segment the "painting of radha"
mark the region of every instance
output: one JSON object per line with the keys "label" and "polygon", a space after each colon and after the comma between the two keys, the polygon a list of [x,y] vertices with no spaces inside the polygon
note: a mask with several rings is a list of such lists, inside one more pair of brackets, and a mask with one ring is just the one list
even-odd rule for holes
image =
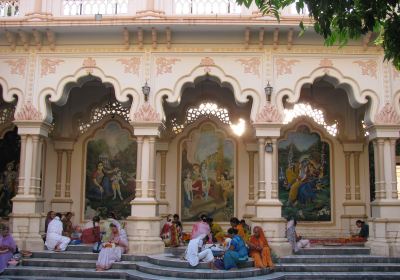
{"label": "painting of radha", "polygon": [[86,191],[85,189],[86,201],[84,219],[90,219],[96,215],[103,216],[108,212],[112,211],[120,218],[126,218],[130,213],[130,203],[133,199],[135,194],[136,156],[137,144],[129,130],[124,128],[123,124],[116,120],[113,120],[108,122],[89,139],[87,143],[86,160]]}
{"label": "painting of radha", "polygon": [[328,142],[322,141],[320,135],[316,133],[312,133],[307,126],[303,125],[298,127],[296,131],[289,132],[286,139],[279,141],[279,197],[283,204],[283,215],[286,217],[295,218],[300,221],[331,221],[331,196],[330,173],[330,146]]}

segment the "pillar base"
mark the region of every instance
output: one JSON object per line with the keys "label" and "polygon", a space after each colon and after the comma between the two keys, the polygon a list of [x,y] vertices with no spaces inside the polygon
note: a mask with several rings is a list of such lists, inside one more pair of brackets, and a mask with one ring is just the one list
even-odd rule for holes
{"label": "pillar base", "polygon": [[163,199],[158,201],[159,211],[160,216],[163,217],[167,216],[169,213],[169,202],[167,200]]}
{"label": "pillar base", "polygon": [[159,217],[158,204],[156,200],[151,198],[136,198],[131,203],[132,210],[133,215],[128,217],[126,221],[126,226],[129,244],[129,254],[140,255],[156,254],[163,253],[165,246],[159,235],[161,218]]}
{"label": "pillar base", "polygon": [[41,216],[40,214],[17,214],[13,213],[9,215],[10,219],[10,229],[12,233],[14,239],[17,245],[20,250],[41,251],[44,247],[44,241],[39,233]]}
{"label": "pillar base", "polygon": [[62,213],[71,211],[72,207],[73,200],[69,198],[53,198],[51,201],[51,209],[56,209],[56,212],[58,212]]}
{"label": "pillar base", "polygon": [[292,249],[290,244],[285,236],[286,228],[286,220],[283,218],[252,218],[253,226],[259,226],[263,228],[265,233],[265,237],[266,237],[271,248],[276,255],[280,257],[290,255],[292,254]]}
{"label": "pillar base", "polygon": [[355,222],[358,220],[365,220],[367,219],[366,210],[366,205],[364,202],[360,201],[352,201],[348,200],[350,201],[345,201],[343,204],[344,214],[340,216],[341,220],[341,224],[342,232],[340,232],[341,237],[342,236],[347,236],[351,235],[356,234],[358,233],[359,229],[356,228],[356,226]]}
{"label": "pillar base", "polygon": [[400,218],[373,218],[369,220],[369,227],[370,237],[366,245],[367,247],[371,248],[371,254],[374,255],[384,256],[391,257],[400,257]]}

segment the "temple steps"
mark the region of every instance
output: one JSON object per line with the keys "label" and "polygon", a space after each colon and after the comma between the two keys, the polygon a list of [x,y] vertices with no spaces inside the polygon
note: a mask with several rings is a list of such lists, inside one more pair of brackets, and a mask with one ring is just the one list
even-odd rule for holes
{"label": "temple steps", "polygon": [[22,266],[7,268],[0,278],[2,280],[6,279],[11,280],[28,279],[35,280],[62,279],[66,280],[73,279],[88,279],[92,278],[101,279],[163,280],[182,279],[233,279],[256,280],[295,280],[318,279],[324,280],[337,279],[363,279],[367,280],[400,279],[400,258],[392,258],[371,256],[368,248],[360,247],[315,247],[301,250],[295,255],[281,258],[277,264],[275,272],[253,268],[253,262],[250,260],[242,265],[241,269],[230,271],[216,271],[210,270],[208,264],[202,263],[195,268],[191,268],[181,257],[184,253],[185,248],[166,248],[167,253],[147,256],[141,256],[123,255],[121,262],[114,264],[112,270],[101,272],[95,272],[95,265],[98,255],[91,252],[91,246],[78,245],[69,247],[68,251],[59,253],[46,251],[34,252],[32,257],[22,260]]}

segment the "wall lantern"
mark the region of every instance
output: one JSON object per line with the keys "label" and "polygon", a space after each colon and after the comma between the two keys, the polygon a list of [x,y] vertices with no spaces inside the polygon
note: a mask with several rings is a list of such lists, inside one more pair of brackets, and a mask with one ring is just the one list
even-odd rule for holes
{"label": "wall lantern", "polygon": [[265,152],[268,153],[272,153],[273,151],[273,147],[272,143],[268,142],[267,144],[266,142],[265,148]]}
{"label": "wall lantern", "polygon": [[147,80],[145,84],[142,88],[142,90],[146,103],[148,100],[148,99],[150,91],[150,87],[148,85]]}
{"label": "wall lantern", "polygon": [[270,102],[271,100],[271,96],[273,91],[273,87],[270,84],[268,80],[267,86],[264,89],[266,96],[267,102]]}

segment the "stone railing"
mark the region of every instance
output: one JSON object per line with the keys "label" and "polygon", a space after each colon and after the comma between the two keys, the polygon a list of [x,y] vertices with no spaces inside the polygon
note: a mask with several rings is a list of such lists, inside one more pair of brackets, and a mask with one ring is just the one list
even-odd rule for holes
{"label": "stone railing", "polygon": [[128,12],[128,0],[63,0],[63,15],[71,16],[78,15],[85,15],[102,14],[106,15],[125,14]]}
{"label": "stone railing", "polygon": [[174,0],[174,11],[176,15],[217,15],[215,14],[222,15],[237,15],[242,13],[243,7],[237,4],[235,0]]}
{"label": "stone railing", "polygon": [[[233,17],[260,16],[258,9],[254,4],[249,8],[238,5],[235,0],[50,0],[0,0],[0,20],[13,20],[13,17],[22,17],[42,14],[47,16],[50,15],[54,18],[61,17],[69,17],[74,20],[78,20],[82,16],[90,16],[98,14],[107,15],[115,17],[122,16],[133,16],[146,14],[146,12],[155,12],[155,14],[162,14],[165,16],[198,18],[225,16]],[[284,9],[281,16],[288,17],[304,17],[308,12],[298,15],[294,5]]]}
{"label": "stone railing", "polygon": [[7,0],[0,0],[0,17],[9,17],[18,16],[19,12],[19,6],[20,8],[19,1],[20,0],[13,0],[15,1]]}

